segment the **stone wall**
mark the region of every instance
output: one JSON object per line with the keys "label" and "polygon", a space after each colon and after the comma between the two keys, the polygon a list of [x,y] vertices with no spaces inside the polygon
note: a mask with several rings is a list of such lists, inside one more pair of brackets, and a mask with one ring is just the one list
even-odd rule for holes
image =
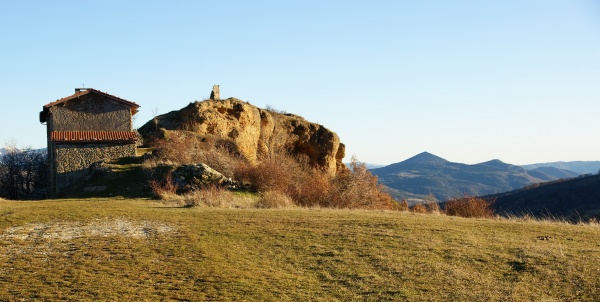
{"label": "stone wall", "polygon": [[50,108],[47,123],[50,131],[129,131],[132,129],[131,108],[122,104],[115,102],[98,95],[90,94]]}
{"label": "stone wall", "polygon": [[93,163],[101,160],[132,156],[136,156],[136,144],[130,144],[56,144],[54,143],[52,147],[52,156],[53,162],[51,165],[51,174],[55,178],[50,180],[50,186],[49,195],[52,196],[75,183],[76,182],[89,177],[89,168]]}

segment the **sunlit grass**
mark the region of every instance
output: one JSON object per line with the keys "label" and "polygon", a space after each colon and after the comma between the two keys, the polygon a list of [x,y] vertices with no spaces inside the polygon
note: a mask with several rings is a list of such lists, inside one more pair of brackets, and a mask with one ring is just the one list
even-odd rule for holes
{"label": "sunlit grass", "polygon": [[533,300],[594,301],[600,294],[600,228],[596,225],[572,225],[561,223],[462,218],[401,212],[300,209],[272,210],[247,209],[185,208],[143,199],[107,199],[96,199],[19,202],[0,201],[0,300],[273,300],[346,300],[529,301]]}

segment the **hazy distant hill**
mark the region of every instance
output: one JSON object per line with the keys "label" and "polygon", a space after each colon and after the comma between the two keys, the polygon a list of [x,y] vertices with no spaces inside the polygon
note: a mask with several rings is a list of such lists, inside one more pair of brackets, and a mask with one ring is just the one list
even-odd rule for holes
{"label": "hazy distant hill", "polygon": [[444,200],[466,194],[473,195],[485,195],[515,190],[531,184],[559,179],[562,174],[569,175],[567,171],[547,171],[541,170],[529,171],[521,167],[505,163],[499,160],[493,160],[478,164],[471,165],[450,162],[442,158],[427,152],[424,152],[402,162],[371,170],[374,175],[378,176],[380,183],[393,189],[391,192],[396,199],[408,198],[401,193],[406,192],[422,196],[432,193],[440,200]]}
{"label": "hazy distant hill", "polygon": [[576,172],[580,175],[583,174],[597,174],[600,169],[600,161],[574,161],[570,162],[559,162],[539,163],[535,164],[523,165],[520,167],[530,170],[541,168],[553,167],[554,168]]}
{"label": "hazy distant hill", "polygon": [[494,207],[501,213],[509,213],[519,215],[527,213],[537,216],[549,216],[579,220],[580,218],[586,220],[592,217],[596,217],[600,220],[600,175],[594,175],[590,176],[582,176],[575,178],[544,183],[527,187],[519,190],[488,196],[496,198]]}
{"label": "hazy distant hill", "polygon": [[541,167],[530,170],[528,169],[530,173],[531,174],[535,176],[536,171],[544,174],[553,176],[559,179],[564,178],[572,178],[578,176],[582,174],[569,170],[567,170],[554,167],[549,167],[543,166],[545,167]]}
{"label": "hazy distant hill", "polygon": [[[25,149],[17,149],[20,150],[26,150],[41,151],[45,151],[46,149],[47,148],[31,149],[27,148]],[[7,149],[5,148],[0,148],[0,155],[6,154],[7,153]]]}
{"label": "hazy distant hill", "polygon": [[[381,164],[368,163],[364,163],[366,168],[370,170],[373,169],[378,168],[386,166]],[[351,163],[345,163],[345,165],[349,168],[351,167]]]}

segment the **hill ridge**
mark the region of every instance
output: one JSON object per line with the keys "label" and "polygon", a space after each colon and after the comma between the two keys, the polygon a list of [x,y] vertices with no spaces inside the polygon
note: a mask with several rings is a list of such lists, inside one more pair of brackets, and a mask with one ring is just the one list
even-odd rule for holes
{"label": "hill ridge", "polygon": [[443,158],[433,154],[426,151],[425,151],[403,161],[405,163],[426,162],[449,162],[449,161]]}
{"label": "hill ridge", "polygon": [[451,162],[428,152],[422,152],[406,160],[383,167],[370,170],[378,177],[380,183],[394,190],[389,190],[396,199],[403,199],[408,198],[407,192],[423,196],[433,193],[439,200],[445,200],[466,194],[473,195],[485,195],[515,190],[536,183],[555,180],[560,178],[547,171],[530,171],[522,167],[506,163],[498,159],[476,164],[467,164]]}

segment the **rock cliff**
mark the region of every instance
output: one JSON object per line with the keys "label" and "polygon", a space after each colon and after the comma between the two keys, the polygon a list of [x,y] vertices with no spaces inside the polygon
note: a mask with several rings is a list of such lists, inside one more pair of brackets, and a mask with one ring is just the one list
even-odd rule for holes
{"label": "rock cliff", "polygon": [[213,137],[230,142],[235,148],[238,153],[250,162],[256,162],[271,152],[284,149],[294,154],[306,156],[310,164],[322,169],[332,175],[338,171],[347,168],[341,163],[346,151],[337,134],[320,125],[309,122],[299,116],[291,114],[285,114],[259,108],[241,100],[232,98],[221,100],[209,100],[191,103],[183,109],[158,116],[141,127],[139,131],[145,139],[160,136],[160,132],[178,130],[191,131],[201,136]]}

